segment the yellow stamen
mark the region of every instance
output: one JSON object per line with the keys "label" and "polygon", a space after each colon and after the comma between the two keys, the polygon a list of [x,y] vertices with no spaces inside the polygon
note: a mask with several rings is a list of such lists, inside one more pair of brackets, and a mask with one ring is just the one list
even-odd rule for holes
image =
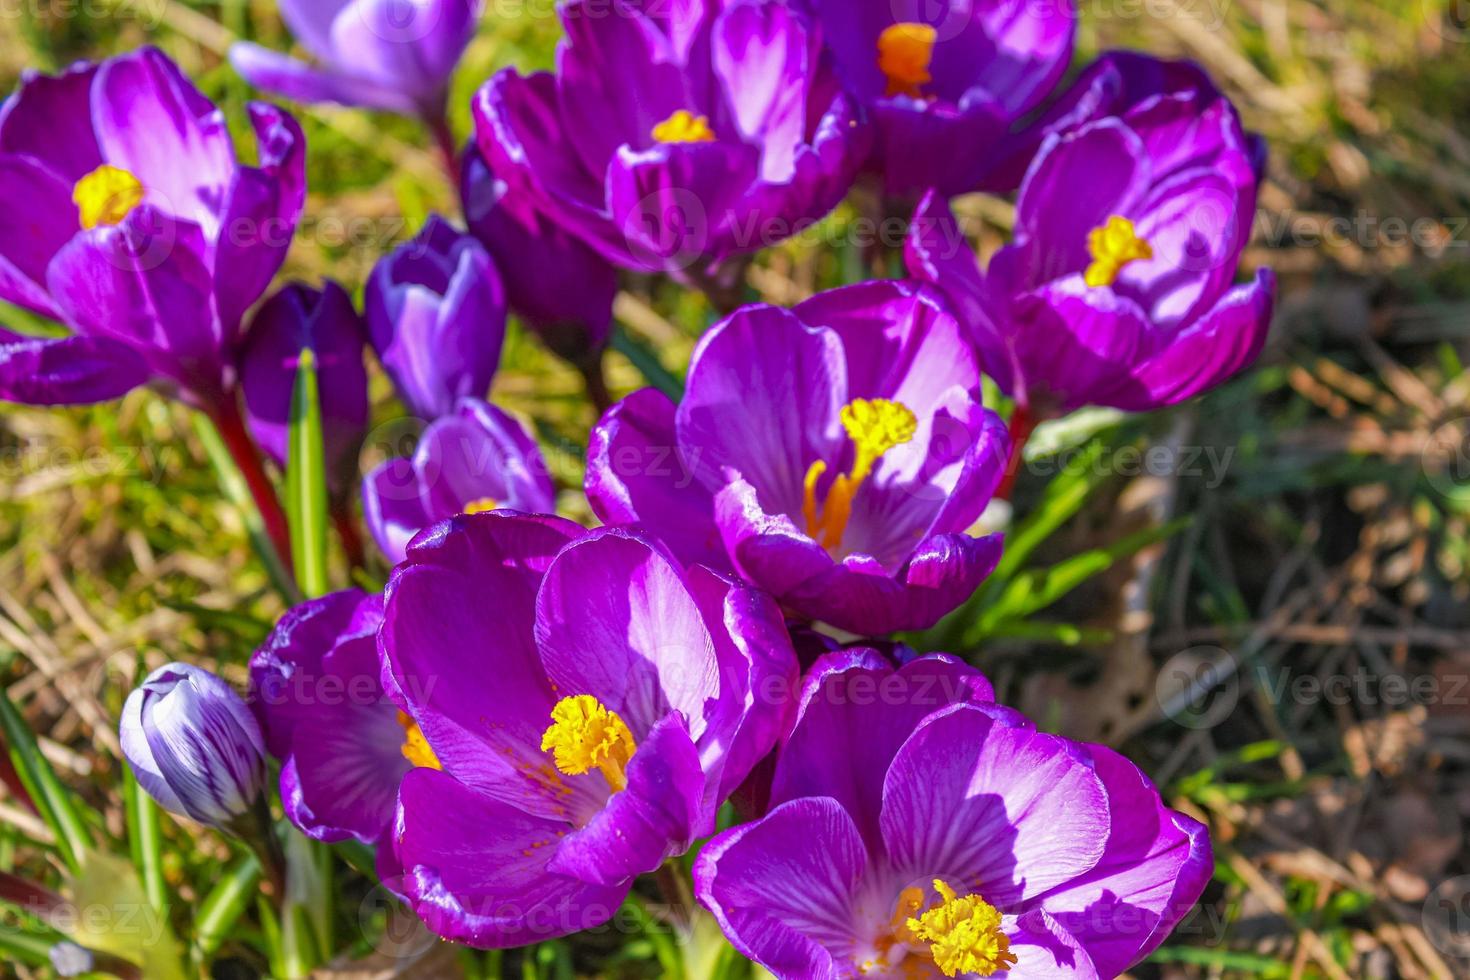
{"label": "yellow stamen", "polygon": [[1135,226],[1131,220],[1114,214],[1104,225],[1094,229],[1089,233],[1087,244],[1088,250],[1093,259],[1085,273],[1085,282],[1090,287],[1110,286],[1114,284],[1122,270],[1129,262],[1152,259],[1154,255],[1151,245],[1136,234]]}
{"label": "yellow stamen", "polygon": [[932,82],[930,68],[937,31],[932,25],[900,21],[883,30],[878,39],[878,67],[887,79],[887,96],[905,95],[915,98],[921,98],[921,86]]}
{"label": "yellow stamen", "polygon": [[662,122],[654,126],[651,135],[659,143],[689,143],[714,141],[716,137],[706,116],[694,114],[686,110],[680,109]]}
{"label": "yellow stamen", "polygon": [[491,511],[497,509],[500,505],[496,499],[488,496],[475,499],[469,502],[464,505],[463,513],[467,515],[481,513]]}
{"label": "yellow stamen", "polygon": [[581,775],[598,768],[616,793],[626,787],[625,771],[636,749],[632,734],[621,718],[590,694],[562,698],[551,711],[552,722],[543,735],[540,749],[553,753],[556,769],[567,775]]}
{"label": "yellow stamen", "polygon": [[998,910],[975,895],[960,897],[944,881],[936,879],[933,884],[942,901],[916,918],[909,917],[904,925],[917,940],[927,943],[935,964],[947,977],[954,977],[962,973],[986,976],[1011,968],[1017,963],[1017,957],[1009,951],[1009,938],[1001,931],[1002,917]]}
{"label": "yellow stamen", "polygon": [[145,192],[142,184],[128,171],[104,164],[78,180],[73,189],[72,198],[78,209],[80,226],[84,229],[91,229],[101,225],[115,225],[124,220],[131,210],[141,203]]}
{"label": "yellow stamen", "polygon": [[853,499],[877,460],[894,447],[909,442],[917,430],[917,418],[906,405],[886,399],[859,399],[852,401],[841,410],[840,421],[856,449],[855,461],[850,472],[836,476],[820,508],[817,499],[817,483],[828,467],[821,459],[812,463],[804,478],[803,514],[807,535],[830,549],[838,546],[850,518]]}
{"label": "yellow stamen", "polygon": [[440,770],[442,766],[424,736],[420,728],[407,713],[399,710],[396,718],[405,731],[404,743],[401,748],[402,755],[415,766]]}

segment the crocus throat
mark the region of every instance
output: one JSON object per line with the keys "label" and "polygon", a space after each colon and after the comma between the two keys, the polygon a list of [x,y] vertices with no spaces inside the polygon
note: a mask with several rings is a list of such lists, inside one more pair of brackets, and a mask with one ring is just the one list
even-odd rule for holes
{"label": "crocus throat", "polygon": [[878,67],[887,79],[886,96],[904,95],[916,98],[922,97],[921,87],[933,81],[930,68],[937,31],[932,25],[909,22],[901,22],[888,26],[880,35],[878,41]]}
{"label": "crocus throat", "polygon": [[1138,236],[1132,220],[1115,215],[1109,218],[1105,225],[1093,229],[1088,235],[1087,248],[1093,260],[1086,270],[1084,277],[1088,287],[1112,286],[1125,266],[1134,261],[1152,259],[1154,254],[1150,243]]}
{"label": "crocus throat", "polygon": [[123,221],[131,211],[141,203],[145,193],[143,186],[129,171],[104,164],[78,180],[73,189],[72,198],[78,209],[80,227],[89,230],[100,225],[116,225]]}
{"label": "crocus throat", "polygon": [[492,511],[496,509],[501,505],[494,497],[484,496],[471,501],[465,504],[463,510],[464,514],[469,515]]}
{"label": "crocus throat", "polygon": [[858,399],[852,401],[841,410],[840,421],[857,450],[854,463],[849,473],[837,475],[819,509],[816,485],[828,467],[825,461],[817,460],[810,465],[804,480],[803,514],[807,535],[831,550],[839,545],[851,514],[852,502],[860,486],[870,474],[874,463],[892,448],[911,441],[917,429],[917,418],[906,405],[886,399]]}
{"label": "crocus throat", "polygon": [[[966,974],[988,976],[1016,965],[1017,957],[1009,951],[1009,938],[1001,931],[1002,919],[999,911],[976,895],[959,896],[945,881],[935,879],[933,885],[941,900],[922,913],[905,919],[904,928],[913,939],[926,944],[937,968],[948,977]],[[907,889],[900,899],[900,912],[905,906],[905,898],[917,889]]]}
{"label": "crocus throat", "polygon": [[601,771],[615,793],[626,787],[626,769],[636,749],[632,734],[622,719],[590,694],[562,698],[551,711],[552,723],[542,736],[541,750],[553,753],[556,769],[567,775],[582,775],[595,768]]}
{"label": "crocus throat", "polygon": [[398,722],[404,729],[405,735],[401,751],[402,755],[416,767],[428,768],[442,770],[442,766],[424,736],[420,728],[407,713],[400,710],[396,713]]}
{"label": "crocus throat", "polygon": [[664,121],[654,126],[651,134],[654,140],[661,143],[683,143],[712,142],[716,138],[706,116],[694,114],[686,110],[681,109],[676,111]]}

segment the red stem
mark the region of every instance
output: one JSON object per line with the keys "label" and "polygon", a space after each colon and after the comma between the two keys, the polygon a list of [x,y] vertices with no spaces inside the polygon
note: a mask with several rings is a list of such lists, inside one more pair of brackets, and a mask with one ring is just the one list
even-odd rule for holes
{"label": "red stem", "polygon": [[1009,422],[1010,448],[1005,473],[995,496],[999,499],[1009,501],[1021,468],[1024,447],[1041,419],[1035,418],[1027,406],[1018,403],[1013,409]]}
{"label": "red stem", "polygon": [[579,367],[585,382],[588,395],[600,417],[612,407],[613,401],[606,379],[604,368],[603,353],[599,350]]}
{"label": "red stem", "polygon": [[40,813],[25,787],[9,756],[3,741],[0,741],[0,784],[4,785],[12,797],[29,809],[34,813]]}
{"label": "red stem", "polygon": [[333,502],[331,506],[331,516],[343,545],[345,554],[352,568],[365,568],[365,554],[363,541],[353,517],[350,504],[344,500]]}
{"label": "red stem", "polygon": [[248,485],[267,532],[284,567],[290,569],[292,565],[289,528],[287,518],[271,481],[264,468],[260,454],[248,433],[233,396],[227,396],[212,417],[223,441]]}
{"label": "red stem", "polygon": [[432,134],[447,174],[457,196],[459,192],[461,175],[459,147],[449,123],[446,112],[442,109],[434,113],[427,114],[424,119],[425,124]]}

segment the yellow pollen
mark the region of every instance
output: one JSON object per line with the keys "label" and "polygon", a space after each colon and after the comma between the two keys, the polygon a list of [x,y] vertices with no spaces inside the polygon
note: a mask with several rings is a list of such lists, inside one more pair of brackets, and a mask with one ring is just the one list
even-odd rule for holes
{"label": "yellow pollen", "polygon": [[690,143],[714,141],[716,137],[706,116],[694,114],[680,108],[664,121],[654,126],[651,135],[659,143]]}
{"label": "yellow pollen", "polygon": [[467,515],[481,513],[491,511],[497,509],[500,505],[496,499],[487,496],[478,498],[469,502],[464,505],[463,513]]}
{"label": "yellow pollen", "polygon": [[839,546],[850,516],[853,499],[877,460],[894,447],[909,442],[917,430],[917,419],[913,412],[901,403],[885,399],[859,399],[852,401],[841,410],[840,421],[857,450],[853,467],[847,474],[837,474],[820,508],[817,499],[817,484],[828,465],[821,459],[812,463],[804,477],[803,515],[808,535],[830,549]]}
{"label": "yellow pollen", "polygon": [[887,96],[905,95],[915,98],[921,98],[921,86],[932,82],[930,67],[937,34],[935,27],[926,24],[900,21],[883,30],[878,39],[878,67],[887,79]]}
{"label": "yellow pollen", "polygon": [[402,755],[414,765],[418,767],[442,770],[442,766],[424,736],[420,728],[407,713],[399,710],[397,714],[398,723],[404,728],[405,736],[401,751]]}
{"label": "yellow pollen", "polygon": [[582,775],[595,768],[602,772],[615,793],[626,787],[625,771],[636,749],[632,734],[621,718],[590,694],[562,698],[551,711],[552,723],[542,736],[541,750],[553,753],[556,769],[567,775]]}
{"label": "yellow pollen", "polygon": [[917,918],[911,917],[905,923],[906,928],[917,940],[927,943],[935,964],[947,977],[954,977],[962,973],[986,976],[1014,967],[1018,958],[1009,951],[1009,938],[1001,931],[1002,917],[998,910],[975,895],[960,897],[944,881],[936,879],[932,884],[942,900]]}
{"label": "yellow pollen", "polygon": [[1085,271],[1085,282],[1089,287],[1112,286],[1123,269],[1131,261],[1152,259],[1154,254],[1151,245],[1137,235],[1133,222],[1126,218],[1115,215],[1110,217],[1105,225],[1093,229],[1088,235],[1087,246],[1093,261]]}
{"label": "yellow pollen", "polygon": [[79,223],[83,229],[91,229],[101,225],[115,225],[124,220],[131,210],[140,204],[144,196],[144,186],[128,171],[104,164],[78,180],[73,189],[72,198],[79,211]]}

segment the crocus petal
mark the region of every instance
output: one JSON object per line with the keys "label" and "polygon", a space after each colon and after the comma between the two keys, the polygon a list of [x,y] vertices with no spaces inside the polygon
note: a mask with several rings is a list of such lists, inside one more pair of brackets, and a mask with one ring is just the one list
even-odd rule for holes
{"label": "crocus petal", "polygon": [[91,87],[99,69],[96,64],[81,62],[54,76],[28,70],[22,73],[20,86],[0,107],[0,152],[28,156],[43,164],[70,186],[104,162],[93,128]]}
{"label": "crocus petal", "polygon": [[419,484],[419,475],[411,459],[391,459],[377,465],[362,481],[362,504],[363,518],[385,558],[394,565],[402,561],[414,536],[435,521],[424,501],[423,489]]}
{"label": "crocus petal", "polygon": [[223,230],[216,253],[214,265],[220,315],[227,331],[233,332],[246,310],[260,298],[281,266],[290,247],[305,203],[305,138],[294,117],[274,106],[254,102],[250,107],[251,120],[259,148],[259,166],[237,168],[223,201]]}
{"label": "crocus petal", "polygon": [[51,259],[80,229],[76,208],[71,199],[71,187],[44,165],[33,158],[7,154],[0,156],[0,298],[47,316],[56,317],[55,308],[46,291],[46,269]]}
{"label": "crocus petal", "polygon": [[657,548],[626,528],[596,530],[566,547],[551,563],[537,599],[536,620],[537,641],[549,680],[565,695],[591,693],[628,723],[636,739],[672,710],[685,714],[690,736],[698,742],[705,730],[705,703],[719,695],[720,677],[709,630],[679,571]]}
{"label": "crocus petal", "polygon": [[415,111],[414,101],[404,92],[391,89],[364,78],[349,76],[306,64],[291,57],[250,42],[238,42],[230,46],[228,54],[232,66],[251,85],[285,99],[303,103],[332,103],[406,114]]}
{"label": "crocus petal", "polygon": [[883,175],[885,192],[898,197],[921,194],[932,188],[945,195],[962,194],[975,188],[989,165],[992,148],[1003,138],[1011,119],[1002,106],[991,98],[975,98],[965,106],[900,98],[880,103],[875,109],[878,133],[870,167]]}
{"label": "crocus petal", "polygon": [[538,748],[556,700],[534,641],[535,594],[554,555],[582,529],[558,518],[494,512],[452,518],[419,535],[389,581],[380,642],[388,671],[443,768],[473,788],[513,801],[530,812],[565,820],[568,806],[600,806],[593,785],[564,798],[541,777],[547,758]]}
{"label": "crocus petal", "polygon": [[836,459],[843,437],[837,418],[846,399],[845,355],[835,332],[806,326],[790,312],[772,307],[750,307],[736,312],[704,335],[691,360],[686,394],[677,413],[678,440],[686,461],[707,486],[723,486],[722,466],[737,471],[758,491],[765,510],[773,514],[801,514],[803,480],[810,461]]}
{"label": "crocus petal", "polygon": [[750,251],[776,242],[761,240],[760,215],[752,229],[740,206],[740,193],[755,180],[760,163],[758,151],[745,143],[717,141],[661,144],[639,152],[622,146],[613,158],[607,177],[607,202],[614,246],[623,249],[622,263],[649,271],[675,271],[724,259],[731,250],[724,247],[732,230],[736,239],[750,237],[739,251]]}
{"label": "crocus petal", "polygon": [[114,399],[147,382],[149,375],[148,366],[142,357],[128,345],[108,338],[73,337],[63,338],[32,338],[0,329],[0,399],[36,405],[86,404]]}
{"label": "crocus petal", "polygon": [[686,564],[700,563],[716,568],[729,566],[714,521],[712,496],[680,456],[675,429],[675,406],[663,392],[650,388],[635,392],[609,409],[592,431],[589,443],[585,490],[594,513],[606,524],[642,522],[656,528],[661,539]]}
{"label": "crocus petal", "polygon": [[1006,917],[1003,928],[1018,962],[1005,975],[1030,980],[1095,980],[1116,975],[1101,969],[1090,959],[1087,948],[1060,923],[1043,910],[1035,910],[1019,917]]}
{"label": "crocus petal", "polygon": [[331,29],[332,53],[339,68],[349,70],[382,86],[403,91],[420,112],[434,111],[442,101],[449,76],[472,35],[480,4],[463,0],[447,3],[392,3],[379,0],[354,0],[334,19]]}
{"label": "crocus petal", "polygon": [[704,847],[694,867],[695,895],[713,912],[733,946],[777,976],[803,980],[839,976],[832,952],[852,947],[855,934],[854,900],[867,869],[867,857],[862,839],[847,812],[835,799],[816,797],[789,801],[760,820],[722,833]]}
{"label": "crocus petal", "polygon": [[794,174],[796,152],[806,135],[808,86],[814,77],[808,64],[812,54],[805,24],[789,6],[772,0],[738,0],[722,9],[712,32],[712,64],[741,133],[746,139],[763,144],[760,177],[767,182],[787,182]]}
{"label": "crocus petal", "polygon": [[1050,138],[1039,152],[1024,181],[1017,202],[1016,225],[1018,241],[1031,242],[1036,254],[1032,264],[1036,283],[1084,271],[1090,260],[1086,245],[1089,233],[1115,215],[1124,215],[1147,187],[1152,175],[1140,137],[1118,120],[1106,119],[1072,133]]}
{"label": "crocus petal", "polygon": [[796,705],[794,696],[800,680],[800,667],[779,605],[766,593],[739,584],[707,568],[697,566],[688,568],[686,582],[710,629],[721,676],[718,699],[704,708],[708,723],[700,761],[709,778],[705,800],[708,813],[713,814],[789,731]]}
{"label": "crocus petal", "polygon": [[1050,393],[1068,410],[1090,403],[1118,407],[1141,400],[1141,386],[1132,375],[1133,366],[1147,359],[1155,345],[1155,333],[1136,302],[1110,289],[1087,287],[1081,276],[1073,275],[1018,300],[1015,312],[1016,328],[1008,339],[1021,378],[1027,385]]}
{"label": "crocus petal", "polygon": [[363,326],[344,288],[328,280],[320,291],[299,283],[289,284],[263,304],[253,319],[238,358],[247,424],[261,449],[283,466],[287,461],[291,411],[299,360],[304,349],[312,351],[317,372],[327,479],[333,494],[340,496],[356,478],[359,448],[369,415],[368,381],[363,356],[365,341]]}
{"label": "crocus petal", "polygon": [[213,239],[220,227],[224,201],[237,167],[233,145],[223,113],[208,102],[169,59],[156,49],[146,47],[133,54],[109,60],[101,65],[92,92],[92,111],[103,156],[111,164],[130,172],[145,186],[146,202],[197,224]]}
{"label": "crocus petal", "polygon": [[612,324],[612,308],[618,285],[614,267],[539,207],[530,188],[512,184],[493,173],[478,148],[472,144],[463,161],[462,199],[469,230],[486,246],[503,278],[509,303],[557,355],[579,365],[606,345]]}
{"label": "crocus petal", "polygon": [[250,661],[251,704],[260,723],[269,751],[278,758],[289,754],[294,728],[312,709],[323,674],[322,661],[346,632],[367,597],[357,589],[336,592],[296,605],[283,616]]}
{"label": "crocus petal", "polygon": [[547,871],[546,861],[564,824],[538,817],[475,791],[444,772],[420,768],[409,773],[401,784],[392,845],[404,875],[398,882],[416,914],[438,935],[479,948],[514,947],[595,927],[611,918],[627,895],[628,887],[606,888]]}
{"label": "crocus petal", "polygon": [[464,512],[469,505],[490,498],[501,508],[548,514],[555,510],[555,491],[547,466],[532,436],[518,420],[498,407],[478,399],[470,398],[460,400],[453,413],[435,421],[424,433],[413,457],[426,505],[433,520]]}
{"label": "crocus petal", "polygon": [[974,252],[943,195],[930,190],[921,200],[911,221],[905,247],[906,265],[911,276],[942,289],[952,312],[961,323],[972,325],[986,323],[989,319],[985,311],[983,278]]}
{"label": "crocus petal", "polygon": [[1041,897],[1037,903],[1082,944],[1102,976],[1119,975],[1158,946],[1195,903],[1214,870],[1208,834],[1203,825],[1164,806],[1156,789],[1135,766],[1112,750],[1091,745],[1090,750],[1097,774],[1107,791],[1112,820],[1106,848],[1097,865],[1087,874],[1064,884]]}
{"label": "crocus petal", "polygon": [[205,404],[221,396],[224,372],[221,331],[213,303],[213,283],[202,256],[204,247],[199,228],[175,221],[146,204],[134,209],[119,226],[101,226],[79,234],[56,255],[48,270],[48,287],[68,322],[87,335],[112,338],[140,349],[154,372],[172,380]]}
{"label": "crocus petal", "polygon": [[[654,144],[653,129],[680,109],[704,115],[708,108],[694,104],[668,37],[640,10],[641,4],[618,0],[603,5],[589,0],[573,0],[559,9],[568,40],[557,52],[558,86],[563,132],[591,174],[604,174],[621,144],[628,143],[638,150]],[[620,78],[619,97],[608,99],[606,88],[609,78]],[[641,66],[635,73],[624,70],[629,63]]]}
{"label": "crocus petal", "polygon": [[[404,730],[396,720],[396,710],[377,689],[375,676],[355,671],[343,673],[345,694],[321,705],[296,727],[289,762],[281,773],[281,795],[288,819],[310,837],[329,842],[350,839],[374,844],[388,829],[400,779],[413,767],[402,754]],[[359,639],[352,645],[360,649],[339,650],[375,669],[375,640],[370,636]],[[365,686],[350,684],[351,679],[371,677],[375,694],[364,698]]]}
{"label": "crocus petal", "polygon": [[634,876],[655,870],[667,858],[685,852],[695,837],[714,829],[700,820],[705,781],[696,750],[682,716],[673,712],[654,725],[642,739],[626,769],[627,788],[612,794],[603,808],[586,824],[560,841],[547,869],[593,884],[614,887],[628,884]]}
{"label": "crocus petal", "polygon": [[[823,655],[808,671],[801,694],[799,712],[793,731],[779,755],[771,792],[772,807],[804,796],[830,797],[839,802],[875,853],[881,853],[880,816],[884,778],[896,753],[924,717],[950,704],[992,702],[993,688],[980,672],[945,654],[920,658],[898,668],[869,648],[860,648]],[[849,751],[852,745],[862,745],[860,754]]]}
{"label": "crocus petal", "polygon": [[325,57],[331,50],[332,27],[336,20],[350,4],[352,0],[281,0],[278,6],[282,18],[296,39],[307,49],[319,57]]}
{"label": "crocus petal", "polygon": [[[1038,732],[1013,713],[982,705],[957,705],[929,716],[897,753],[885,779],[880,826],[889,857],[900,875],[922,875],[940,868],[964,880],[984,882],[986,900],[1006,909],[1092,870],[1102,855],[1110,824],[1107,795],[1086,754],[1062,738]],[[1058,839],[1069,842],[1066,848],[1057,848]]]}
{"label": "crocus petal", "polygon": [[1264,345],[1271,324],[1276,282],[1273,271],[1263,268],[1257,272],[1253,282],[1231,289],[1216,307],[1195,323],[1165,340],[1159,353],[1138,368],[1136,374],[1140,386],[1132,398],[1121,399],[1117,407],[1135,410],[1145,410],[1182,401],[1224,381],[1253,362]]}

